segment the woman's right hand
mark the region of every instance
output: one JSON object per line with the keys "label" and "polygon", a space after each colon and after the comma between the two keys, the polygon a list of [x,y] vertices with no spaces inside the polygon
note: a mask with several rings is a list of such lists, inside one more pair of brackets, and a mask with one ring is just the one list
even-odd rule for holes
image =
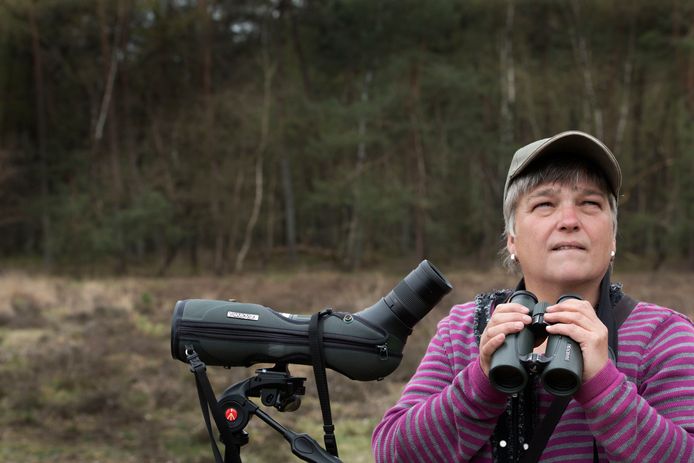
{"label": "woman's right hand", "polygon": [[526,325],[531,323],[531,319],[528,308],[518,303],[508,303],[497,305],[480,338],[480,364],[484,373],[488,378],[491,359],[493,354],[503,343],[507,335],[520,332]]}

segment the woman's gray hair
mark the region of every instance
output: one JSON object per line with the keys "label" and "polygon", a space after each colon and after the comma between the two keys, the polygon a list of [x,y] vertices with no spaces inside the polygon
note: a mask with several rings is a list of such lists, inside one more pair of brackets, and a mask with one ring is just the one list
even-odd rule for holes
{"label": "woman's gray hair", "polygon": [[617,218],[618,212],[617,199],[611,191],[604,175],[598,168],[579,159],[567,159],[556,162],[542,164],[517,178],[509,186],[503,204],[503,212],[505,225],[503,236],[503,246],[500,253],[505,267],[514,271],[518,270],[518,264],[511,257],[506,246],[508,236],[515,236],[515,212],[521,198],[526,194],[540,185],[550,183],[557,183],[567,185],[575,185],[582,181],[586,181],[596,184],[602,192],[606,194],[611,212],[613,225],[613,237],[616,238],[618,222]]}

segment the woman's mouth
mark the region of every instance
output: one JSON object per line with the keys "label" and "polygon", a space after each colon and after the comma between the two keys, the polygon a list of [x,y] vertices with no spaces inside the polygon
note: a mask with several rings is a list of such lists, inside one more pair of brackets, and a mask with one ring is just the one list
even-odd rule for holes
{"label": "woman's mouth", "polygon": [[551,248],[552,252],[553,251],[579,250],[582,251],[586,250],[585,246],[580,245],[582,244],[574,243],[561,243],[556,245]]}

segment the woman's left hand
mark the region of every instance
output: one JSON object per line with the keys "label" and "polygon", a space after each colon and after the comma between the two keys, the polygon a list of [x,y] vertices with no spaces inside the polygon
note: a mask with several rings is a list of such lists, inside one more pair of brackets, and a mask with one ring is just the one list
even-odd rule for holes
{"label": "woman's left hand", "polygon": [[587,300],[573,299],[568,299],[558,304],[551,306],[546,309],[545,321],[552,324],[547,327],[548,334],[568,336],[578,343],[582,351],[584,367],[583,382],[590,380],[604,367],[609,359],[608,350],[608,329],[599,319],[593,306]]}

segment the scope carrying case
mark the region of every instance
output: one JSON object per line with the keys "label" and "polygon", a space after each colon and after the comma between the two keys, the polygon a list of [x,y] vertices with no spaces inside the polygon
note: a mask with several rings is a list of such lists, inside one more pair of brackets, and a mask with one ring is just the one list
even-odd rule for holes
{"label": "scope carrying case", "polygon": [[[173,358],[186,362],[186,345],[192,345],[202,361],[209,365],[226,366],[249,366],[256,363],[291,363],[312,365],[309,334],[309,316],[280,313],[259,304],[196,299],[178,301],[174,309],[171,337],[171,350]],[[329,312],[322,321],[323,338],[322,343],[326,366],[354,380],[366,381],[380,379],[395,371],[402,358],[403,342],[357,314]]]}

